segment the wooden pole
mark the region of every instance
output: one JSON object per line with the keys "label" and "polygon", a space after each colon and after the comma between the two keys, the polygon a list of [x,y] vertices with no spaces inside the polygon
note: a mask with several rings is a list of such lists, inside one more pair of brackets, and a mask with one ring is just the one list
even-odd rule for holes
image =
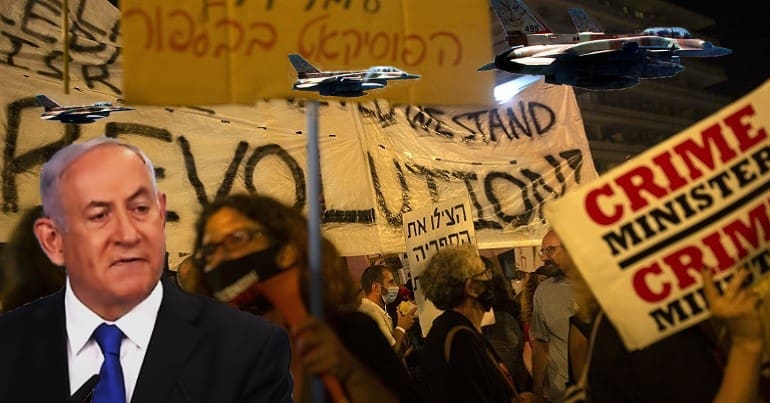
{"label": "wooden pole", "polygon": [[68,0],[62,0],[62,31],[63,53],[63,80],[64,94],[69,94],[69,29]]}

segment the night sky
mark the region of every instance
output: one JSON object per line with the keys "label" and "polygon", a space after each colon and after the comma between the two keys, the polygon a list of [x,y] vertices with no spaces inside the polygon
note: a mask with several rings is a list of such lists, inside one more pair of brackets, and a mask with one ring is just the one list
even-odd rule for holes
{"label": "night sky", "polygon": [[715,59],[714,62],[724,67],[728,77],[728,82],[717,85],[712,90],[735,97],[744,95],[770,78],[770,35],[768,35],[768,22],[770,22],[770,4],[766,1],[736,1],[732,2],[709,0],[702,1],[672,0],[672,2],[711,17],[716,21],[716,25],[711,28],[705,33],[719,39],[720,45],[733,49],[733,54]]}

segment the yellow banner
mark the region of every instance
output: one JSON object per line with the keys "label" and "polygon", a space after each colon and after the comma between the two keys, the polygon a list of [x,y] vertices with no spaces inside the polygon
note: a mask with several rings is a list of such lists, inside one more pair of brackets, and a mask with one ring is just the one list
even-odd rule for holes
{"label": "yellow banner", "polygon": [[252,103],[259,99],[278,97],[318,97],[317,93],[291,90],[297,75],[288,60],[288,54],[298,53],[322,71],[365,70],[372,66],[393,66],[412,74],[422,75],[421,80],[391,80],[387,86],[351,100],[385,98],[395,103],[461,105],[491,103],[494,75],[476,72],[477,68],[492,59],[488,4],[485,0],[421,0],[417,1],[375,0],[200,0],[125,0],[121,2],[124,61],[124,88],[127,101],[134,104],[191,104]]}

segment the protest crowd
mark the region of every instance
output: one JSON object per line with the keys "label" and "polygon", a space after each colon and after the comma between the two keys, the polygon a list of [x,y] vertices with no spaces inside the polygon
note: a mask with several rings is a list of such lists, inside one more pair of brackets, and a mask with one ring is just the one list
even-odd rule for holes
{"label": "protest crowd", "polygon": [[[482,255],[472,243],[442,248],[432,256],[418,281],[428,299],[441,311],[423,336],[411,279],[404,285],[386,261],[374,262],[355,279],[333,243],[323,238],[323,321],[301,313],[310,301],[307,221],[300,212],[269,197],[244,194],[225,195],[206,206],[198,217],[192,255],[178,271],[165,268],[164,234],[166,197],[155,185],[151,160],[137,147],[102,137],[64,147],[45,164],[41,178],[42,208],[31,210],[15,231],[3,263],[0,324],[0,401],[59,401],[140,402],[169,401],[185,396],[191,401],[248,402],[311,401],[312,378],[321,377],[331,401],[368,402],[547,402],[573,401],[618,402],[684,401],[747,402],[765,401],[760,388],[767,371],[761,374],[763,337],[759,295],[743,286],[749,273],[739,269],[721,290],[714,285],[710,268],[703,268],[704,294],[714,318],[636,351],[627,350],[554,230],[544,235],[539,251],[543,266],[533,273],[516,270],[518,294],[496,260]],[[44,388],[34,386],[42,376],[50,385]],[[111,180],[120,171],[122,181]]]}
{"label": "protest crowd", "polygon": [[[702,40],[697,51],[675,53],[674,46],[696,46],[693,38],[663,38],[673,32],[606,39],[597,27],[566,35],[545,32],[521,1],[448,2],[440,14],[423,1],[186,2],[77,0],[73,2],[0,0],[1,99],[5,104],[0,260],[0,403],[282,403],[286,402],[379,403],[653,403],[664,402],[770,403],[770,84],[601,175],[596,171],[573,85],[620,89],[651,77],[652,65],[681,71],[679,58],[726,51]],[[529,63],[520,75],[542,74],[506,101],[486,105],[494,79],[483,70],[520,67],[514,59]],[[512,47],[492,60],[486,48],[490,12],[496,12],[508,41],[561,38],[571,43]],[[309,60],[330,66],[388,60],[418,74],[378,65],[355,71],[320,71]],[[101,99],[90,105],[62,106],[41,93],[58,96],[59,79],[75,101]],[[618,61],[636,75],[616,77],[603,68]],[[573,60],[573,41],[592,58]],[[614,122],[625,119],[610,112],[592,112]],[[589,72],[580,81],[560,81],[576,72]],[[527,33],[507,29],[505,24],[524,23]],[[359,99],[375,89],[388,96]],[[650,50],[648,41],[667,45]]]}

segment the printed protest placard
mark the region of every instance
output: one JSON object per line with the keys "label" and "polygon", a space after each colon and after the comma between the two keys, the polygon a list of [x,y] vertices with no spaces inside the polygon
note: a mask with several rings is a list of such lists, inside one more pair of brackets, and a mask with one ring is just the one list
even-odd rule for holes
{"label": "printed protest placard", "polygon": [[751,271],[755,282],[767,277],[770,267],[770,124],[770,81],[750,94],[590,183],[545,206],[546,217],[550,220],[606,313],[616,326],[628,349],[639,349],[704,319],[709,316],[702,290],[700,271],[704,265],[712,268],[722,288],[735,267],[744,267]]}
{"label": "printed protest placard", "polygon": [[431,301],[426,299],[420,284],[420,276],[425,269],[430,258],[439,250],[447,246],[465,244],[477,245],[469,199],[466,195],[441,201],[403,214],[405,242],[410,271],[414,282],[414,291],[418,309],[418,314],[423,336],[427,336],[433,321],[441,312]]}

